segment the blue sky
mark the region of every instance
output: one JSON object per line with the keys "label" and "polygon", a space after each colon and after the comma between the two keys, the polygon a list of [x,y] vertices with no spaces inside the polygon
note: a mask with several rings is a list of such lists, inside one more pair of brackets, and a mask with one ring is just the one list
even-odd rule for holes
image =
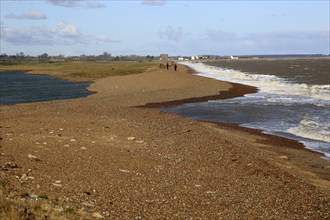
{"label": "blue sky", "polygon": [[204,54],[223,55],[291,54],[312,54],[316,53],[329,54],[329,0],[281,1],[247,1],[215,1],[142,0],[126,1],[98,0],[1,0],[1,53],[14,54],[21,52],[27,55],[39,55],[45,53],[52,55],[96,55],[105,52],[115,55],[158,55],[163,52],[172,55],[200,55]]}

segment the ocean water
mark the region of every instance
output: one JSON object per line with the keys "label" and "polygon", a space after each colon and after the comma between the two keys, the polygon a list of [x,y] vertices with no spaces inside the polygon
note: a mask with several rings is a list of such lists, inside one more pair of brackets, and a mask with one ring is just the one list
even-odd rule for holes
{"label": "ocean water", "polygon": [[77,83],[59,79],[44,75],[39,75],[25,74],[21,72],[2,72],[0,75],[0,105],[8,105],[22,103],[26,103],[46,101],[77,98],[87,96],[93,94],[85,89],[91,84],[89,83]]}
{"label": "ocean water", "polygon": [[259,93],[249,94],[242,97],[229,99],[187,104],[163,109],[164,111],[176,113],[194,119],[237,124],[244,127],[259,129],[266,133],[297,140],[305,145],[309,149],[319,152],[324,153],[326,159],[330,159],[330,59],[305,59],[303,60],[277,60],[223,61],[203,63],[199,62],[188,62],[182,63],[194,69],[198,75],[211,78],[254,86],[259,89]]}

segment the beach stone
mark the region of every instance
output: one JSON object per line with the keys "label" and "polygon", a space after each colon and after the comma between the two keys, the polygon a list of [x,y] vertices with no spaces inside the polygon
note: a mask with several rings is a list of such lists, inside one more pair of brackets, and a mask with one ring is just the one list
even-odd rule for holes
{"label": "beach stone", "polygon": [[128,137],[127,140],[132,141],[136,139],[135,137]]}
{"label": "beach stone", "polygon": [[10,162],[6,162],[5,165],[2,166],[2,169],[5,170],[16,168],[19,168],[18,165]]}
{"label": "beach stone", "polygon": [[279,156],[280,159],[289,159],[288,156],[287,156],[281,155],[283,156]]}
{"label": "beach stone", "polygon": [[61,188],[62,186],[63,185],[59,183],[61,183],[61,181],[55,181],[55,183],[52,183],[52,185],[58,188]]}
{"label": "beach stone", "polygon": [[32,194],[30,196],[31,199],[37,200],[38,199],[38,195]]}
{"label": "beach stone", "polygon": [[131,171],[123,169],[119,169],[120,172],[129,173]]}
{"label": "beach stone", "polygon": [[59,212],[63,212],[64,210],[64,208],[62,207],[57,207],[53,208],[54,211]]}
{"label": "beach stone", "polygon": [[38,159],[37,156],[30,154],[28,154],[28,158],[32,160],[37,160]]}
{"label": "beach stone", "polygon": [[83,202],[82,205],[87,207],[91,207],[91,208],[95,206],[93,203],[87,202]]}
{"label": "beach stone", "polygon": [[101,213],[96,212],[92,214],[92,217],[99,219],[104,219],[105,217],[100,214]]}
{"label": "beach stone", "polygon": [[27,180],[27,174],[24,173],[20,178],[20,180]]}

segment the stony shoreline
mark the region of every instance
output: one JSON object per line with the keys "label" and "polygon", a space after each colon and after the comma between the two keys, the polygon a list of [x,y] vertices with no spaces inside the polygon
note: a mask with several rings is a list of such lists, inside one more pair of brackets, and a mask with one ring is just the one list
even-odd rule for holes
{"label": "stony shoreline", "polygon": [[291,142],[281,138],[264,135],[257,131],[244,129],[234,126],[195,121],[171,114],[161,112],[157,107],[169,104],[177,104],[179,100],[188,101],[219,96],[234,95],[239,89],[252,92],[256,89],[191,75],[189,68],[180,65],[178,71],[161,69],[147,71],[141,74],[111,77],[98,80],[88,88],[97,93],[85,98],[9,106],[1,106],[0,160],[2,185],[6,185],[2,191],[4,196],[9,199],[30,198],[35,197],[49,204],[60,214],[69,209],[78,217],[83,212],[91,218],[122,219],[140,218],[145,219],[185,219],[190,218],[213,219],[328,219],[330,214],[329,179],[330,164],[318,155],[303,148],[296,142]]}

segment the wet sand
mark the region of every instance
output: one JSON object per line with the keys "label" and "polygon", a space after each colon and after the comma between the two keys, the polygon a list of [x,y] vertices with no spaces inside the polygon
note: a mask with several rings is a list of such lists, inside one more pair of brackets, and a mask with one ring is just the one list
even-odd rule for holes
{"label": "wet sand", "polygon": [[11,199],[22,198],[23,194],[46,198],[56,207],[70,207],[90,213],[97,213],[107,219],[185,219],[189,218],[212,219],[315,219],[328,219],[330,214],[330,167],[328,162],[320,158],[320,154],[308,151],[295,141],[263,134],[256,130],[241,128],[235,125],[217,124],[191,120],[177,115],[161,112],[159,107],[185,102],[198,101],[213,98],[234,97],[257,90],[251,87],[228,83],[192,75],[189,69],[180,65],[178,71],[161,69],[134,75],[107,78],[96,81],[89,89],[98,92],[86,98],[9,106],[1,106],[0,151],[1,179],[6,180],[8,186],[3,195]]}

